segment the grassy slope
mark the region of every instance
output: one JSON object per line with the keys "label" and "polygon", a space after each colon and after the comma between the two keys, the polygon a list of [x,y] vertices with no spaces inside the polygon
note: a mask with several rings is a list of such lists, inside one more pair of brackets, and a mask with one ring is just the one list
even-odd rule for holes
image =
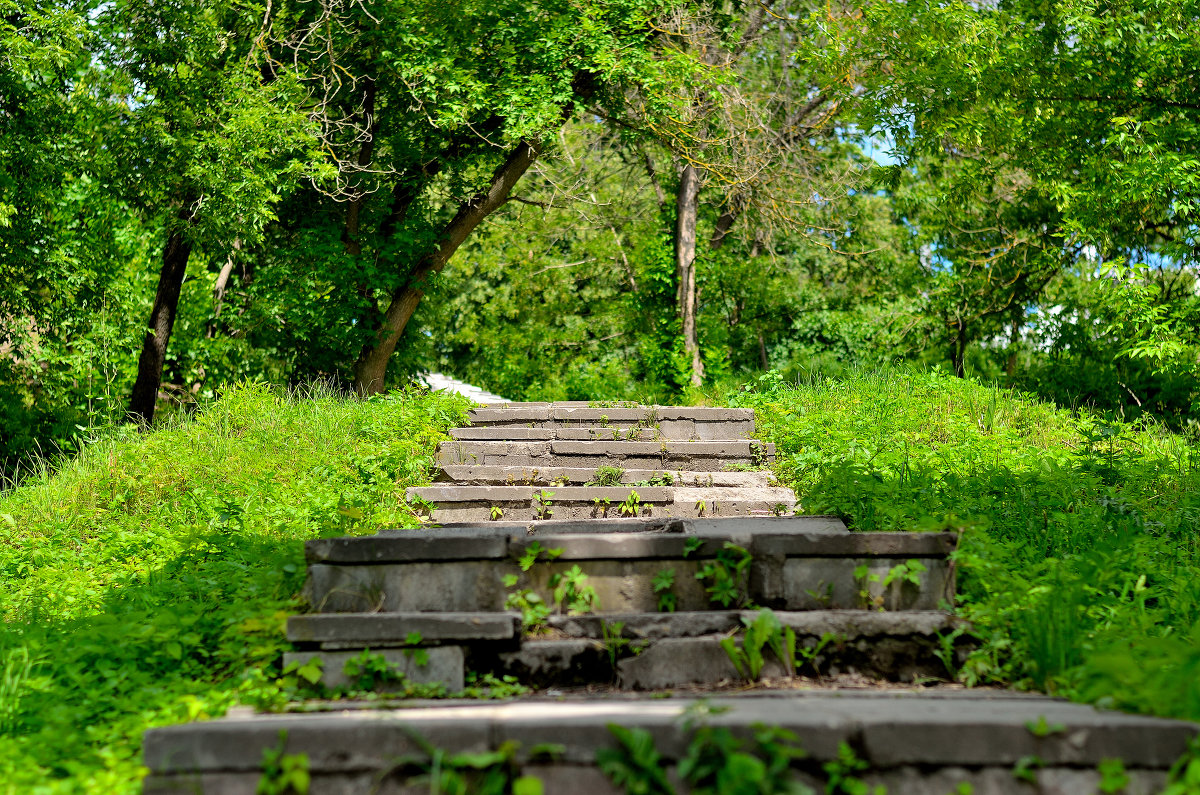
{"label": "grassy slope", "polygon": [[0,497],[0,729],[0,793],[63,792],[126,793],[138,790],[141,733],[148,727],[221,714],[234,703],[269,704],[280,695],[272,675],[284,644],[281,629],[303,580],[303,539],[321,535],[357,533],[416,522],[402,501],[405,486],[428,481],[436,443],[464,419],[465,402],[457,398],[398,395],[362,403],[317,393],[305,399],[281,398],[265,387],[246,386],[233,390],[193,420],[144,435],[126,431],[97,442],[62,470]]}
{"label": "grassy slope", "polygon": [[[231,392],[192,421],[143,436],[129,433],[97,442],[61,472],[0,498],[0,792],[136,792],[141,731],[147,727],[220,714],[236,702],[271,705],[281,696],[273,676],[283,644],[281,628],[303,579],[302,540],[318,535],[362,532],[413,521],[400,499],[405,486],[427,479],[435,445],[462,417],[463,403],[446,398],[399,396],[364,403],[317,395],[307,400],[280,399],[263,387],[244,387]],[[1193,448],[1169,433],[1078,419],[1044,404],[939,374],[866,374],[790,387],[766,376],[753,391],[712,395],[711,402],[756,407],[763,435],[780,445],[779,475],[798,489],[807,511],[842,513],[859,529],[964,528],[962,610],[976,621],[986,644],[962,673],[965,679],[1013,682],[1143,711],[1200,718],[1200,573],[1195,522],[1200,513],[1200,475],[1192,470]]]}
{"label": "grassy slope", "polygon": [[960,566],[961,613],[973,619],[985,643],[960,674],[967,681],[1001,681],[1140,712],[1200,720],[1200,472],[1194,466],[1199,452],[1181,437],[1157,429],[1077,417],[1028,396],[1014,395],[942,373],[881,372],[787,387],[768,375],[749,393],[716,395],[713,401],[754,406],[762,435],[779,445],[779,478],[795,488],[807,513],[839,513],[860,530],[964,529]]}

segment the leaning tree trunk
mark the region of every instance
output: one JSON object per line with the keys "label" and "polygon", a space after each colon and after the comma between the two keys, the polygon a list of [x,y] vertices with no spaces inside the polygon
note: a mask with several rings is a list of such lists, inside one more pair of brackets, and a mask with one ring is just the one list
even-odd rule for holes
{"label": "leaning tree trunk", "polygon": [[441,272],[452,256],[480,222],[506,202],[513,187],[541,153],[541,146],[523,141],[494,172],[488,190],[462,203],[453,219],[443,229],[436,248],[420,259],[405,283],[394,291],[373,343],[365,346],[354,367],[354,388],[360,395],[383,392],[389,359],[424,294],[424,286],[430,277]]}
{"label": "leaning tree trunk", "polygon": [[696,322],[697,306],[695,265],[697,209],[699,188],[699,175],[692,163],[687,163],[681,171],[676,200],[675,254],[677,273],[677,307],[682,323],[682,331],[685,349],[691,358],[691,374],[690,381],[693,386],[698,386],[703,382],[704,370],[699,348]]}
{"label": "leaning tree trunk", "polygon": [[129,405],[128,418],[132,421],[147,425],[153,421],[167,348],[177,313],[178,303],[192,246],[186,235],[186,228],[191,222],[191,201],[186,201],[177,215],[178,222],[170,231],[163,253],[159,280],[148,327],[138,365],[138,370]]}

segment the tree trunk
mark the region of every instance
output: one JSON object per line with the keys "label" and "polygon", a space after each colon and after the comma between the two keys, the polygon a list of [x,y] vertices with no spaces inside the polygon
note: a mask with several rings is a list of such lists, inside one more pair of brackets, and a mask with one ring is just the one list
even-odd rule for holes
{"label": "tree trunk", "polygon": [[965,321],[958,319],[954,323],[955,335],[952,341],[952,361],[955,375],[960,378],[965,378],[965,359],[967,347],[967,329]]}
{"label": "tree trunk", "polygon": [[697,210],[699,187],[699,176],[694,166],[688,162],[681,171],[676,201],[675,249],[677,272],[677,307],[681,318],[685,349],[691,357],[691,374],[690,383],[694,386],[702,385],[704,370],[699,348],[696,320],[697,304],[695,267]]}
{"label": "tree trunk", "polygon": [[1010,380],[1015,376],[1017,364],[1017,345],[1020,340],[1021,319],[1015,316],[1011,322],[1007,361],[1006,362],[1006,374]]}
{"label": "tree trunk", "polygon": [[193,244],[185,236],[186,227],[192,220],[191,201],[186,201],[177,216],[179,222],[170,231],[163,253],[158,285],[150,317],[149,325],[138,365],[138,371],[129,406],[128,419],[147,426],[153,421],[168,343],[177,312],[179,298]]}
{"label": "tree trunk", "polygon": [[522,142],[495,171],[488,190],[462,203],[453,219],[443,229],[437,247],[423,257],[413,268],[405,284],[394,291],[373,344],[365,345],[354,368],[354,389],[361,395],[383,392],[388,361],[424,293],[423,288],[429,277],[440,272],[456,251],[481,221],[505,203],[514,185],[533,163],[541,152],[541,145]]}

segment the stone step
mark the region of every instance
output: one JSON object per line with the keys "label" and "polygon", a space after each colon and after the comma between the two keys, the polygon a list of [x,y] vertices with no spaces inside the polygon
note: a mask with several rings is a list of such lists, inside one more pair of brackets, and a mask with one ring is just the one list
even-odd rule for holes
{"label": "stone step", "polygon": [[[754,410],[694,407],[637,406],[604,408],[575,404],[514,404],[501,407],[475,409],[469,416],[474,431],[510,429],[573,431],[585,433],[634,429],[646,430],[653,438],[680,440],[721,440],[753,438],[755,429]],[[553,438],[568,439],[593,438],[589,436],[561,435],[556,437],[464,435],[456,438]]]}
{"label": "stone step", "polygon": [[779,516],[793,513],[797,507],[793,491],[781,487],[697,488],[641,486],[567,486],[563,487],[439,485],[410,488],[406,492],[410,503],[417,503],[419,511],[436,522],[482,522],[507,518],[520,520],[569,519],[608,519],[643,516],[701,517],[742,516],[750,515]]}
{"label": "stone step", "polygon": [[605,466],[639,469],[710,471],[744,468],[762,469],[773,463],[775,452],[774,445],[750,441],[674,441],[652,442],[626,441],[455,441],[442,443],[438,449],[438,464],[442,466],[455,465],[486,465],[549,468],[553,467],[590,468]]}
{"label": "stone step", "polygon": [[[1197,724],[1102,711],[1042,696],[988,690],[894,689],[757,691],[752,694],[662,699],[603,698],[582,696],[500,702],[424,702],[425,709],[346,708],[306,714],[233,714],[221,719],[149,730],[144,742],[145,795],[254,795],[262,778],[263,752],[274,748],[290,755],[305,755],[311,777],[310,795],[345,795],[349,793],[429,791],[421,769],[396,764],[398,759],[429,759],[430,746],[449,755],[516,747],[520,773],[541,779],[545,793],[621,793],[597,767],[597,750],[618,748],[611,725],[647,732],[668,773],[685,757],[698,725],[725,730],[747,741],[759,725],[790,731],[805,754],[792,755],[790,774],[813,791],[825,791],[830,777],[824,767],[849,747],[865,769],[849,773],[871,791],[882,786],[893,795],[942,795],[963,791],[1015,795],[1032,792],[1081,794],[1101,791],[1100,763],[1120,758],[1129,780],[1122,793],[1148,795],[1163,790],[1168,770],[1200,730]],[[549,745],[556,749],[551,759],[536,754]],[[1026,770],[1032,785],[1014,774],[1014,770]]]}
{"label": "stone step", "polygon": [[[346,684],[345,663],[365,650],[396,662],[411,681],[442,681],[451,691],[464,680],[465,670],[515,676],[524,684],[538,688],[613,683],[622,689],[655,690],[691,685],[712,685],[738,680],[741,675],[722,643],[726,638],[738,639],[748,625],[760,617],[758,610],[551,616],[542,630],[520,636],[521,614],[364,613],[292,616],[288,624],[288,638],[302,649],[285,655],[285,664],[321,658],[324,683],[331,688]],[[797,673],[820,676],[852,675],[887,681],[913,682],[921,678],[946,678],[947,670],[941,638],[962,623],[942,611],[887,613],[835,610],[773,613],[780,626],[795,632],[795,670],[790,671],[768,648],[762,678],[783,678]],[[425,648],[426,665],[414,666],[412,648]],[[961,664],[967,646],[960,644],[953,664]]]}
{"label": "stone step", "polygon": [[[519,649],[499,653],[497,674],[516,675],[522,682],[541,687],[585,685],[609,681],[626,690],[660,690],[686,686],[737,682],[742,675],[721,643],[731,636],[741,647],[746,626],[760,616],[756,610],[613,615],[551,616],[548,627],[560,638],[526,638]],[[890,613],[856,610],[774,612],[781,626],[794,630],[796,641],[795,671],[790,673],[769,648],[763,650],[766,661],[760,677],[768,679],[785,678],[795,673],[819,676],[853,675],[883,681],[913,682],[923,678],[946,679],[948,668],[938,655],[946,653],[939,636],[950,634],[961,622],[943,611],[917,611]],[[959,665],[965,658],[967,643],[961,643],[952,662]]]}
{"label": "stone step", "polygon": [[954,575],[948,556],[956,544],[955,534],[806,532],[803,517],[791,519],[697,520],[691,533],[670,532],[670,523],[657,533],[540,533],[533,537],[512,526],[477,526],[454,529],[397,531],[384,535],[309,542],[308,602],[315,612],[502,611],[513,594],[529,590],[551,605],[556,578],[582,574],[600,613],[651,612],[659,607],[655,581],[671,570],[677,610],[716,609],[709,596],[722,580],[730,584],[726,602],[749,603],[787,610],[871,607],[892,610],[928,610],[953,601]]}
{"label": "stone step", "polygon": [[[598,474],[596,468],[492,466],[446,465],[440,468],[434,483],[453,482],[462,485],[519,485],[544,486],[589,485],[680,486],[699,488],[708,487],[731,488],[769,488],[777,485],[770,471],[713,471],[703,472],[655,469],[630,469],[608,470]],[[601,476],[608,477],[602,484],[596,479]]]}

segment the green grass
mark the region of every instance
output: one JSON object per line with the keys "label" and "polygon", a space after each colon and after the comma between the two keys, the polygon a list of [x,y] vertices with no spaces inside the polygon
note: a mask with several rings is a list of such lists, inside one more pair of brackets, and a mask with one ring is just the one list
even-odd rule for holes
{"label": "green grass", "polygon": [[139,791],[141,734],[146,728],[222,714],[235,703],[269,706],[283,698],[277,679],[285,615],[296,610],[304,575],[303,540],[314,537],[372,532],[382,526],[414,525],[417,521],[403,501],[404,488],[429,481],[437,442],[465,419],[465,399],[400,393],[367,401],[349,400],[319,390],[294,398],[260,385],[235,387],[196,416],[144,434],[118,428],[88,446],[78,458],[0,495],[0,793],[80,792],[131,793]]}
{"label": "green grass", "polygon": [[[144,434],[117,428],[89,445],[80,456],[0,497],[0,793],[133,793],[139,789],[141,735],[149,727],[220,715],[237,703],[271,708],[287,695],[278,678],[285,616],[296,610],[304,573],[302,540],[416,523],[402,498],[405,487],[428,481],[437,442],[465,419],[463,399],[402,393],[364,402],[318,392],[295,398],[252,384],[233,389],[194,417]],[[747,390],[717,390],[707,402],[755,407],[762,436],[779,445],[778,478],[796,488],[806,512],[839,514],[861,530],[960,529],[960,612],[973,621],[983,646],[957,674],[966,681],[1006,683],[1153,714],[1200,718],[1200,474],[1192,467],[1199,451],[1184,438],[1153,426],[1102,421],[944,374],[882,371],[788,385],[769,373]]]}
{"label": "green grass", "polygon": [[761,436],[778,444],[778,479],[795,488],[806,513],[837,513],[858,530],[958,529],[964,532],[958,561],[961,614],[972,620],[984,645],[958,674],[964,681],[1007,683],[1133,711],[1200,720],[1200,478],[1198,449],[1185,438],[1149,424],[1132,424],[1073,414],[1026,395],[1014,394],[938,372],[881,371],[787,385],[770,373],[746,391],[709,395],[711,402],[755,407]]}

